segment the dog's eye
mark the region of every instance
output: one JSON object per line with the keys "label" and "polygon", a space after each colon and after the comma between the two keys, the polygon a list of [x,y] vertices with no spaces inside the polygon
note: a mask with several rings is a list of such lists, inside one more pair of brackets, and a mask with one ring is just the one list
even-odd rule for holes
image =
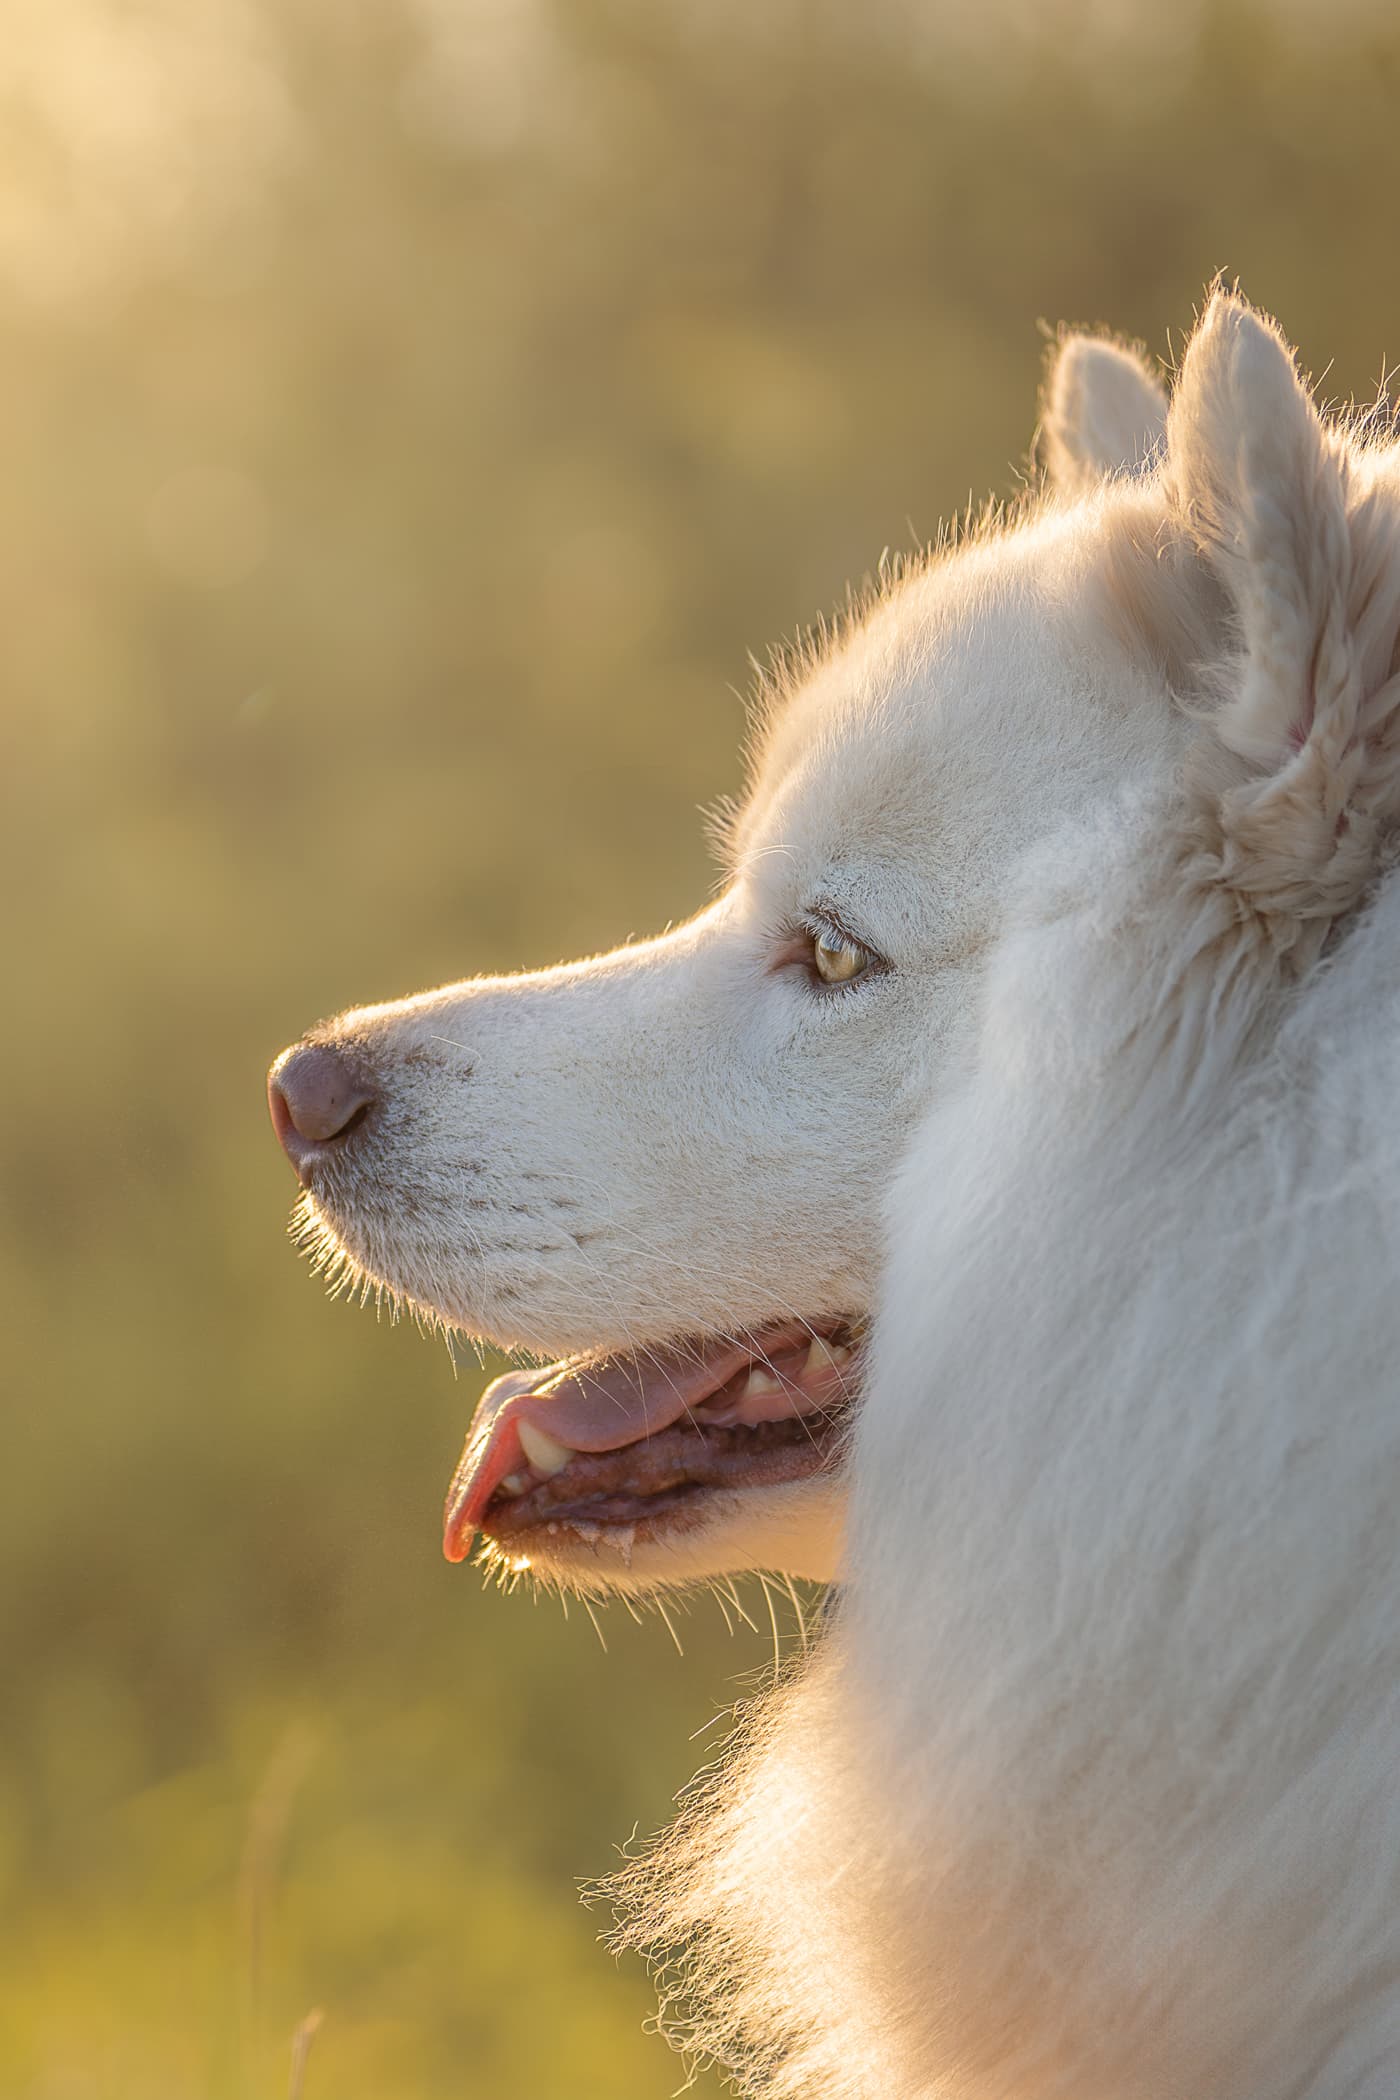
{"label": "dog's eye", "polygon": [[815,931],[812,936],[812,958],[815,971],[822,982],[831,985],[845,985],[860,977],[869,969],[872,958],[865,949],[832,933]]}

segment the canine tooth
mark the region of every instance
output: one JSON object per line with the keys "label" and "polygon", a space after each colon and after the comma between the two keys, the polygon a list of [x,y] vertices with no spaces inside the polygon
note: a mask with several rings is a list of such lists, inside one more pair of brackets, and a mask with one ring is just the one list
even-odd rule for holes
{"label": "canine tooth", "polygon": [[497,1491],[511,1497],[518,1497],[527,1491],[530,1482],[525,1474],[518,1472],[506,1476],[499,1482]]}
{"label": "canine tooth", "polygon": [[805,1368],[810,1371],[828,1367],[841,1368],[849,1359],[853,1351],[844,1344],[829,1344],[819,1337],[814,1337],[809,1348]]}
{"label": "canine tooth", "polygon": [[756,1363],[751,1366],[742,1397],[776,1392],[781,1389],[780,1381],[767,1369],[761,1365]]}
{"label": "canine tooth", "polygon": [[559,1442],[536,1425],[526,1420],[521,1420],[518,1425],[520,1443],[527,1459],[537,1472],[548,1478],[559,1472],[575,1454],[571,1448]]}

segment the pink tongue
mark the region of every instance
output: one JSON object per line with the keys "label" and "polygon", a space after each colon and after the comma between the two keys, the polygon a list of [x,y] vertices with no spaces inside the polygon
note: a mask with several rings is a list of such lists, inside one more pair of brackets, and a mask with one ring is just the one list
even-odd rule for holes
{"label": "pink tongue", "polygon": [[[535,1372],[511,1372],[493,1382],[483,1395],[447,1498],[443,1549],[449,1561],[464,1559],[479,1521],[501,1481],[525,1463],[517,1426],[523,1418],[575,1450],[596,1453],[617,1450],[666,1429],[750,1362],[754,1348],[717,1340],[697,1350],[658,1349],[640,1357],[618,1357],[576,1367],[557,1365]],[[806,1330],[794,1325],[792,1330],[767,1330],[762,1337],[765,1354],[804,1340]]]}
{"label": "pink tongue", "polygon": [[[691,1406],[723,1384],[750,1361],[751,1351],[733,1343],[717,1342],[700,1351],[658,1350],[641,1358],[614,1358],[573,1371],[555,1366],[536,1376],[518,1401],[508,1401],[511,1418],[525,1417],[576,1450],[596,1453],[619,1449],[671,1426]],[[483,1399],[483,1410],[498,1387],[494,1385]]]}

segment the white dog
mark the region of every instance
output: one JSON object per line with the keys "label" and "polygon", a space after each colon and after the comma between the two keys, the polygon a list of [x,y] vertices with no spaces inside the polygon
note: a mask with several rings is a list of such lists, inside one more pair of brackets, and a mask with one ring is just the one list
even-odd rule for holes
{"label": "white dog", "polygon": [[848,632],[768,697],[751,795],[728,835],[730,880],[718,902],[665,939],[541,975],[469,984],[340,1017],[273,1068],[273,1117],[304,1182],[307,1227],[325,1258],[494,1343],[564,1358],[491,1389],[453,1489],[446,1537],[579,1586],[640,1588],[753,1563],[843,1577],[842,1602],[811,1664],[760,1710],[715,1782],[625,1883],[633,1939],[672,1961],[674,2027],[756,2094],[820,2100],[1397,2100],[1400,2071],[1400,893],[1388,872],[1400,819],[1400,459],[1318,416],[1274,327],[1222,293],[1190,341],[1171,402],[1140,360],[1104,341],[1068,338],[1049,379],[1044,498],[895,581]]}

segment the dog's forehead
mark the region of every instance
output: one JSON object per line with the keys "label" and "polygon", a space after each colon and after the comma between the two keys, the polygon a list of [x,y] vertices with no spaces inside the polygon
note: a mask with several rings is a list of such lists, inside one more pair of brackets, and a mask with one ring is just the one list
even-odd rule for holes
{"label": "dog's forehead", "polygon": [[928,568],[882,602],[820,663],[768,722],[751,795],[739,828],[738,857],[769,854],[778,845],[793,855],[817,857],[857,832],[868,849],[905,855],[934,824],[981,822],[991,794],[1007,790],[1023,767],[1038,764],[1042,734],[1073,699],[1072,649],[1063,614],[1064,563],[1058,537],[1029,532]]}

